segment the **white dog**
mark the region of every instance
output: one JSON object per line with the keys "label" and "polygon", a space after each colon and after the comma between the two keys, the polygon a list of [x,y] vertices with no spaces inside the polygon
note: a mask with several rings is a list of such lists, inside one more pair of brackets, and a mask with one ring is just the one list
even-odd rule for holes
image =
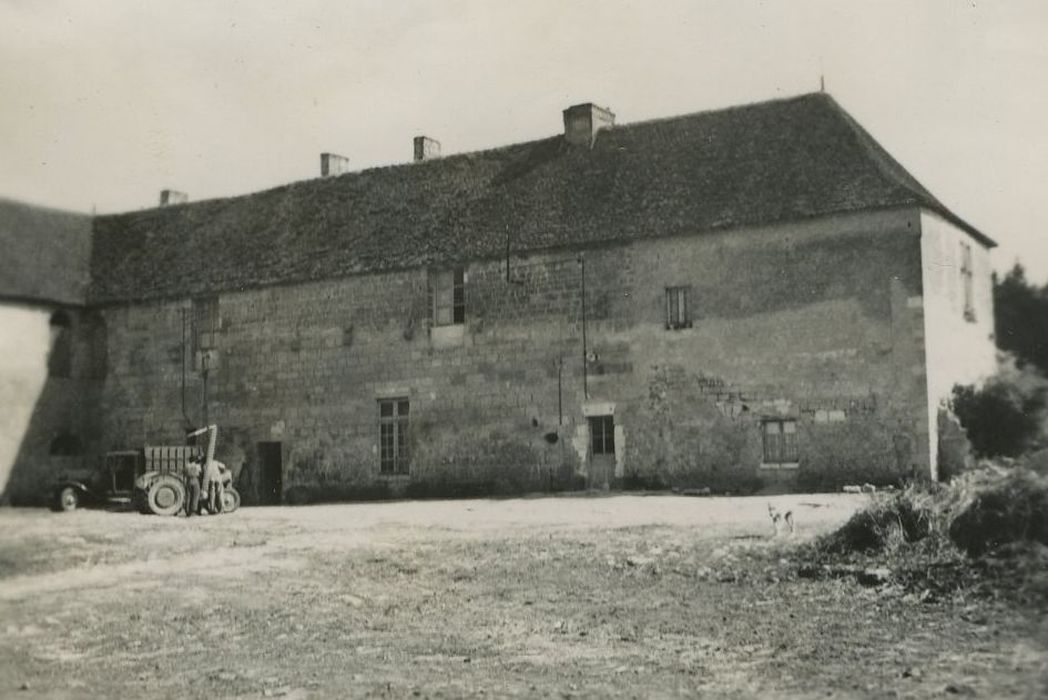
{"label": "white dog", "polygon": [[785,526],[787,533],[791,535],[795,532],[792,510],[781,511],[768,503],[768,511],[774,527],[774,535],[778,536],[782,531]]}

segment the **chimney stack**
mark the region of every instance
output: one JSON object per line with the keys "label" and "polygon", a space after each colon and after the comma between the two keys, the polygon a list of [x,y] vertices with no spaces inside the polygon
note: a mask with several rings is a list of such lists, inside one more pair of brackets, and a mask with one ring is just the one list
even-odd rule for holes
{"label": "chimney stack", "polygon": [[439,158],[441,154],[441,142],[423,135],[414,137],[413,143],[414,145],[414,161],[417,162]]}
{"label": "chimney stack", "polygon": [[592,147],[599,130],[613,127],[615,116],[609,109],[600,107],[592,103],[584,103],[575,105],[563,110],[564,130],[564,136],[566,141],[571,144]]}
{"label": "chimney stack", "polygon": [[163,189],[160,193],[160,201],[159,203],[161,207],[187,203],[188,201],[188,196],[186,193],[171,189]]}
{"label": "chimney stack", "polygon": [[321,176],[324,177],[339,175],[349,171],[349,158],[333,153],[322,153],[320,157],[321,159]]}

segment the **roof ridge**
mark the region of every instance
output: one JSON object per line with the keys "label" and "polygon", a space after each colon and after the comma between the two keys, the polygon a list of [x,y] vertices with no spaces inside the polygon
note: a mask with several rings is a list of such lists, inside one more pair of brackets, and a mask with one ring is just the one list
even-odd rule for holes
{"label": "roof ridge", "polygon": [[810,92],[764,100],[707,109],[662,117],[657,117],[615,125],[610,129],[616,131],[641,126],[670,122],[715,115],[723,115],[768,106],[783,104],[822,97],[832,100],[828,93]]}
{"label": "roof ridge", "polygon": [[333,182],[381,172],[389,172],[401,169],[433,167],[440,163],[461,159],[490,155],[519,148],[530,147],[560,138],[560,134],[551,136],[478,150],[455,153],[424,161],[406,161],[373,166],[329,176],[315,176],[286,182],[266,188],[243,193],[190,201],[185,203],[170,207],[156,205],[142,208],[87,216],[101,219],[143,214],[160,210],[193,208],[197,205],[208,203],[226,202],[279,192],[322,182]]}

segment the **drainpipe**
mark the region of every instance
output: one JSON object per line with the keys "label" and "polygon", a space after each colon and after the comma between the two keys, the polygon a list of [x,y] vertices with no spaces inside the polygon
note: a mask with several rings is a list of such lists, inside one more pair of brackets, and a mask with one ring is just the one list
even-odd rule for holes
{"label": "drainpipe", "polygon": [[183,306],[180,310],[182,325],[181,365],[181,409],[185,425],[189,427],[193,425],[187,414],[186,407],[186,314],[186,310]]}
{"label": "drainpipe", "polygon": [[584,257],[580,255],[578,259],[581,267],[581,309],[582,331],[582,349],[584,398],[588,400],[589,396],[588,392],[587,331],[586,300],[585,271],[585,264]]}
{"label": "drainpipe", "polygon": [[556,361],[558,388],[558,426],[563,426],[562,383],[563,357],[558,357]]}
{"label": "drainpipe", "polygon": [[203,382],[202,395],[202,413],[203,417],[202,422],[205,426],[209,424],[208,400],[209,357],[207,352],[201,353],[202,375]]}

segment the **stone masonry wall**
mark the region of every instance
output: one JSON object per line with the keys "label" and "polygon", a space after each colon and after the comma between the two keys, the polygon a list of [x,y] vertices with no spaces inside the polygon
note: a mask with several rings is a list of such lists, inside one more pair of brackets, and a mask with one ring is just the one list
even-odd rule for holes
{"label": "stone masonry wall", "polygon": [[[703,485],[732,490],[832,487],[844,482],[891,481],[928,468],[928,421],[924,363],[919,225],[916,210],[834,217],[796,224],[637,242],[611,247],[469,263],[465,267],[465,325],[431,328],[429,287],[436,271],[419,270],[220,294],[216,344],[206,382],[206,419],[220,425],[218,457],[234,464],[246,501],[258,498],[260,441],[281,443],[284,498],[328,499],[399,494],[502,492],[578,487],[593,479],[587,415],[614,415],[614,485]],[[192,317],[192,300],[104,309],[109,336],[109,370],[100,409],[106,449],[181,442],[185,426],[204,422],[205,379],[183,336],[183,316]],[[379,475],[379,398],[407,398],[410,402],[410,475]],[[760,421],[770,418],[796,419],[800,459],[797,468],[763,468]],[[668,331],[665,322],[665,288],[687,285],[692,327]],[[183,414],[182,363],[187,366]]]}

